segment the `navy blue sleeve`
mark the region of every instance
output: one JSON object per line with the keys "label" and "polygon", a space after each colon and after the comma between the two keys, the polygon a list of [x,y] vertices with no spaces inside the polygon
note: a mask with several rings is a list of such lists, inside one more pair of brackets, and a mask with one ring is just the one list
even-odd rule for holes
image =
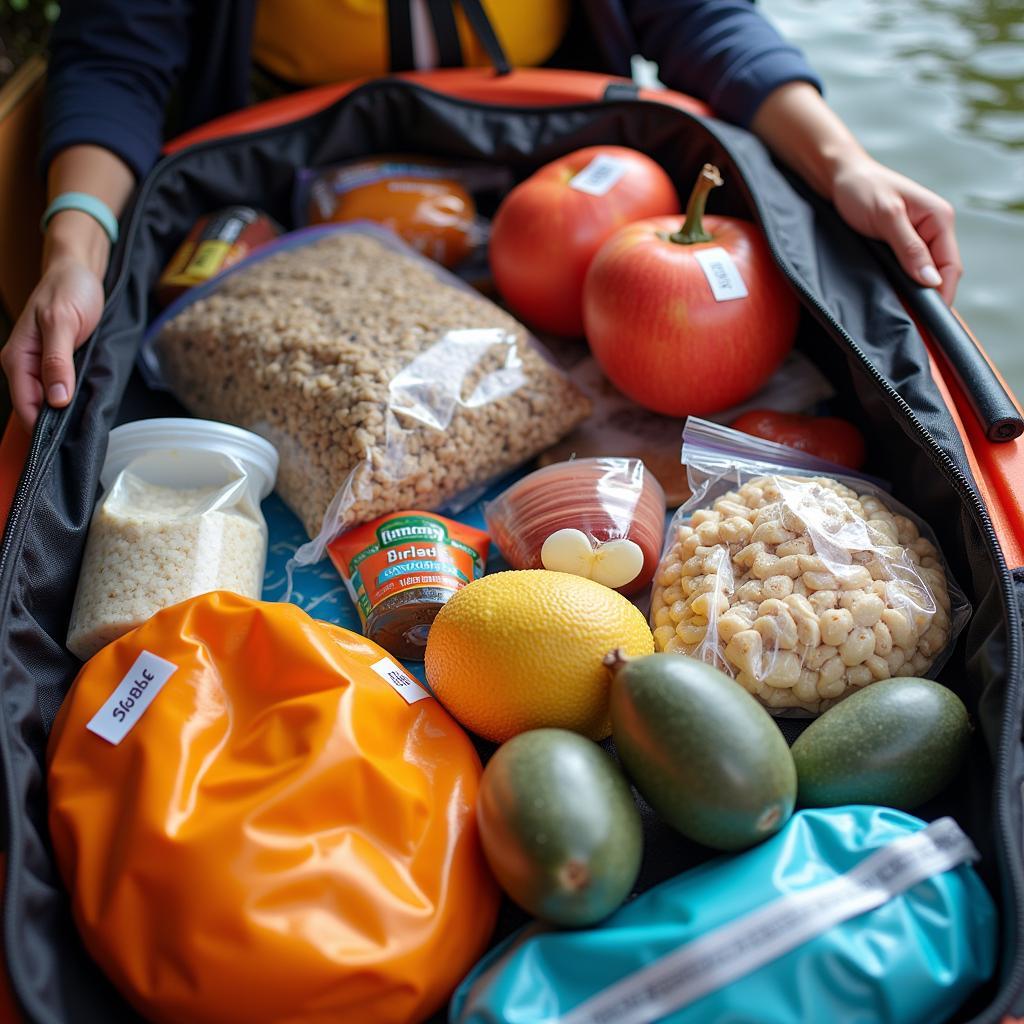
{"label": "navy blue sleeve", "polygon": [[777,86],[794,81],[807,81],[821,91],[821,83],[798,48],[788,43],[748,0],[629,0],[625,6],[643,56],[658,63],[660,80],[669,87],[708,101],[718,116],[747,127],[763,101]]}
{"label": "navy blue sleeve", "polygon": [[146,173],[155,161],[161,148],[166,103],[188,57],[191,8],[190,0],[62,0],[60,15],[52,33],[43,125],[42,166],[46,168],[58,152],[74,144],[91,143],[109,149],[124,160],[139,177]]}

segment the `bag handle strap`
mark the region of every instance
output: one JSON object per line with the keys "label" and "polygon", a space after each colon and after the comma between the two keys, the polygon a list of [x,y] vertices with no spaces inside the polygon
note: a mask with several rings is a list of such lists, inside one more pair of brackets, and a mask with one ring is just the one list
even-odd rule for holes
{"label": "bag handle strap", "polygon": [[437,45],[439,66],[443,68],[458,67],[463,66],[463,56],[457,28],[452,0],[427,0],[430,15]]}
{"label": "bag handle strap", "polygon": [[452,0],[460,3],[470,25],[486,52],[498,75],[505,75],[510,73],[511,67],[500,41],[482,5],[480,0]]}
{"label": "bag handle strap", "polygon": [[390,71],[396,72],[415,70],[411,8],[411,0],[387,0],[387,21]]}
{"label": "bag handle strap", "polygon": [[[508,74],[512,69],[503,47],[480,0],[427,0],[441,67],[461,66],[463,57],[454,16],[454,5],[460,4],[472,30],[482,45],[498,75]],[[387,17],[390,70],[395,72],[415,70],[415,64],[411,4],[412,0],[387,0]]]}

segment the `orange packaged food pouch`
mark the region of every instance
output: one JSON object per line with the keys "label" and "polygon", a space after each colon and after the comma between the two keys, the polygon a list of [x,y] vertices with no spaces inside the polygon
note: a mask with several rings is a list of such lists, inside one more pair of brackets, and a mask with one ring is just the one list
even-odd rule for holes
{"label": "orange packaged food pouch", "polygon": [[496,917],[498,894],[481,853],[474,813],[481,764],[467,735],[432,697],[376,644],[347,630],[315,621],[297,607],[215,592],[170,607],[94,655],[81,671],[53,726],[48,752],[50,827],[56,856],[86,947],[128,1000],[149,1020],[198,1024],[321,1024],[414,1022],[425,1018],[442,1005],[487,945]]}

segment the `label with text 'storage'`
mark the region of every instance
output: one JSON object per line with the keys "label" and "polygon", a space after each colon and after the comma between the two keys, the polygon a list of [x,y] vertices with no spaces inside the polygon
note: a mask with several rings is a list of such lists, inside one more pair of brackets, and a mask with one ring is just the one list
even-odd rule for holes
{"label": "label with text 'storage'", "polygon": [[177,669],[176,665],[144,650],[139,655],[129,670],[108,699],[87,724],[87,729],[114,745],[118,744],[136,724],[160,691]]}

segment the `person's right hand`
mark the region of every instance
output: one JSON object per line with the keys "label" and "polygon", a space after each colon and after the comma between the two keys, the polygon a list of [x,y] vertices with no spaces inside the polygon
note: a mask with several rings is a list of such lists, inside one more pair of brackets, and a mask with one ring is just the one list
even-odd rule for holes
{"label": "person's right hand", "polygon": [[0,355],[0,362],[9,384],[14,412],[30,432],[45,401],[52,406],[60,409],[69,403],[75,387],[74,353],[89,337],[98,323],[104,304],[103,284],[95,270],[82,261],[70,256],[61,256],[51,260],[26,305]]}

